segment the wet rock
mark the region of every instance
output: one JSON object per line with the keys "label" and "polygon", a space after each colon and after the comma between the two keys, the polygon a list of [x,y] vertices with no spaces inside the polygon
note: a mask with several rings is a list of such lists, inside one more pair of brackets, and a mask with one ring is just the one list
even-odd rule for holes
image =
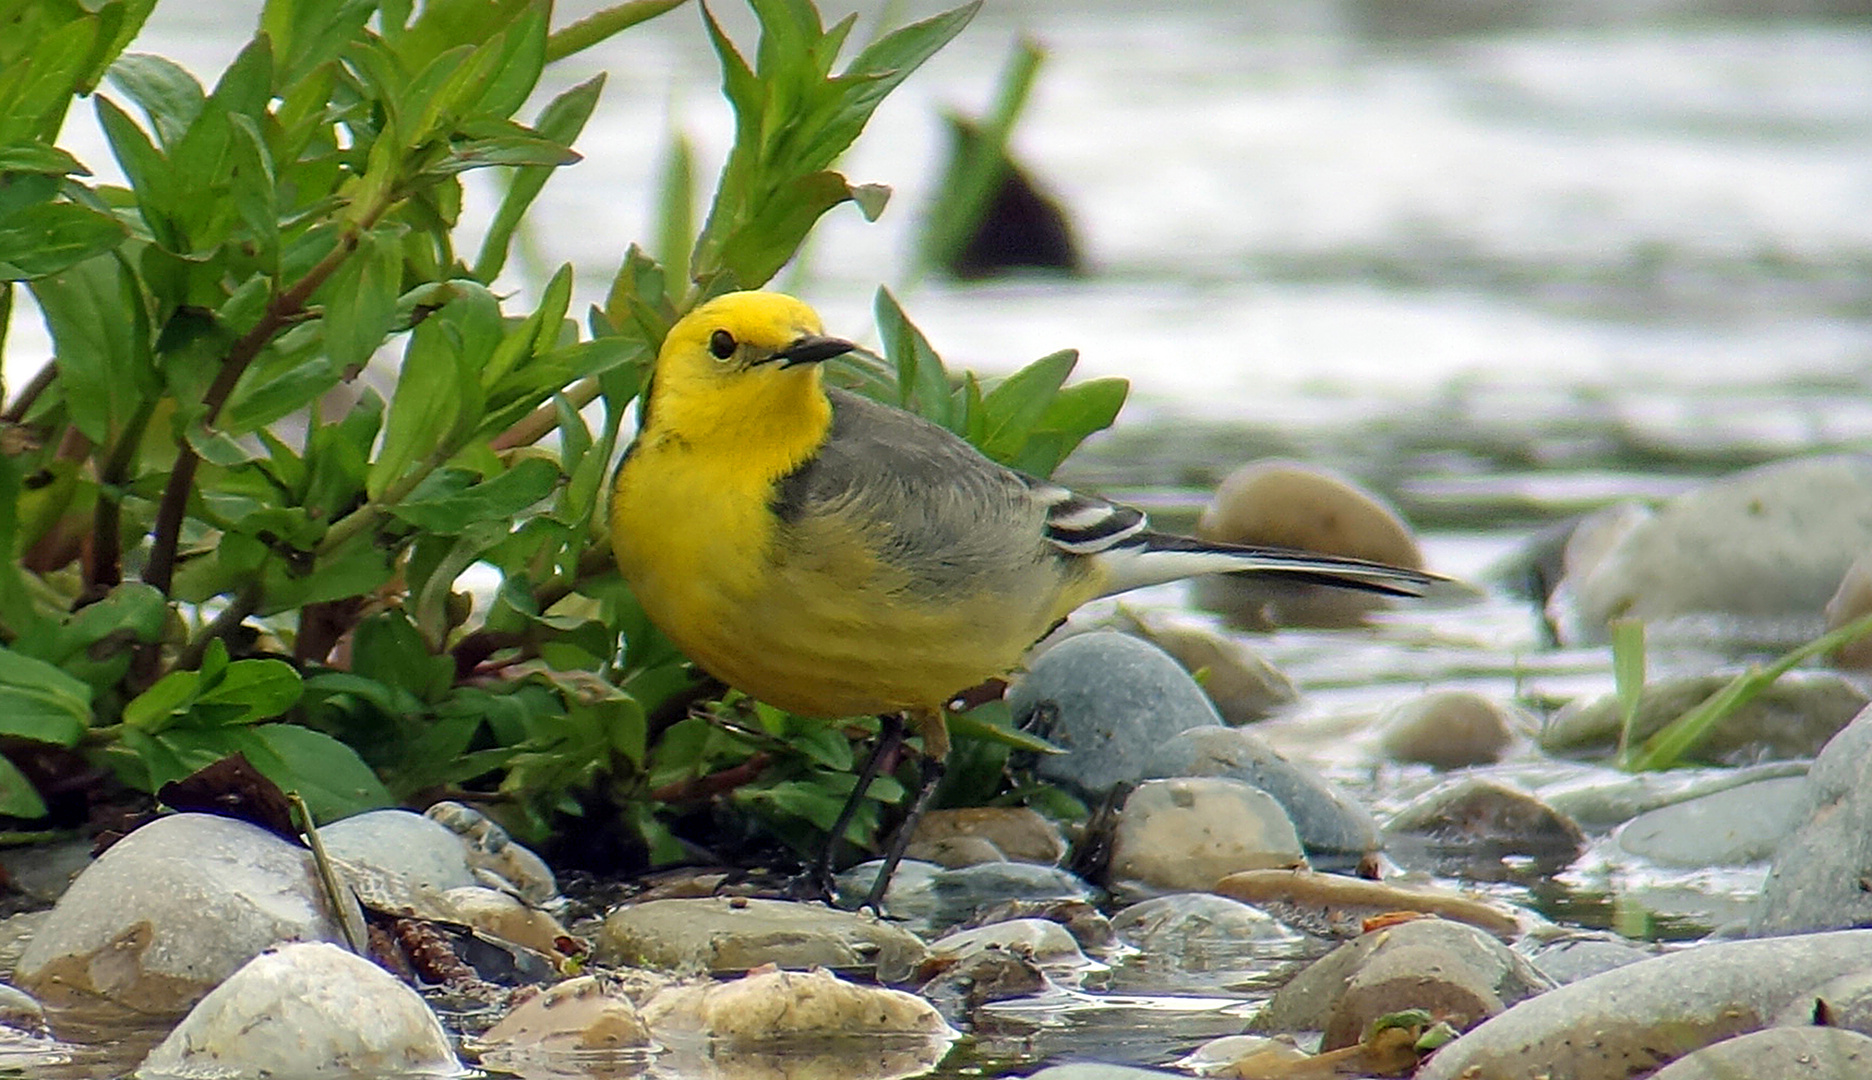
{"label": "wet rock", "polygon": [[[984,863],[950,870],[930,864],[906,860],[898,869],[882,902],[888,916],[918,934],[932,934],[973,920],[984,906],[1012,901],[1034,902],[1085,901],[1094,897],[1098,890],[1071,872],[1057,867],[1007,862]],[[837,878],[837,890],[844,901],[865,896],[882,862],[874,860],[843,871]]]}
{"label": "wet rock", "polygon": [[594,958],[600,963],[689,972],[723,973],[750,970],[767,964],[796,969],[830,967],[848,970],[874,970],[882,981],[902,981],[924,960],[925,947],[914,935],[868,915],[804,903],[735,897],[658,900],[619,907],[607,916],[594,945]]}
{"label": "wet rock", "polygon": [[1709,614],[1755,619],[1810,618],[1817,630],[1820,613],[1856,555],[1872,544],[1872,461],[1856,456],[1835,455],[1781,461],[1739,473],[1680,496],[1623,535],[1581,575],[1569,575],[1556,594],[1555,608],[1571,642],[1602,641],[1607,621],[1621,617],[1655,620]]}
{"label": "wet rock", "polygon": [[1500,761],[1518,741],[1520,731],[1532,731],[1535,725],[1526,715],[1471,690],[1432,691],[1394,704],[1380,717],[1382,751],[1393,761],[1425,764],[1445,770]]}
{"label": "wet rock", "polygon": [[1236,900],[1206,892],[1173,894],[1149,899],[1125,908],[1113,916],[1112,927],[1122,940],[1139,950],[1152,963],[1171,966],[1180,971],[1194,973],[1248,969],[1272,956],[1286,957],[1303,937],[1265,912]]}
{"label": "wet rock", "polygon": [[918,994],[933,1004],[952,1023],[966,1022],[975,1010],[992,1002],[1059,992],[1036,961],[1018,951],[999,948],[986,948],[946,961],[934,961],[923,968],[929,976],[917,990]]}
{"label": "wet rock", "polygon": [[1573,934],[1542,946],[1530,956],[1531,964],[1556,983],[1563,985],[1653,957],[1656,952],[1625,939],[1610,934]]}
{"label": "wet rock", "polygon": [[558,956],[569,933],[556,919],[547,913],[528,907],[518,897],[479,886],[450,889],[441,895],[441,899],[454,914],[450,921],[458,922],[492,937],[524,947],[548,956]]}
{"label": "wet rock", "polygon": [[1057,825],[1028,807],[973,807],[931,810],[922,817],[906,850],[906,856],[951,868],[996,861],[1012,861],[1054,865],[1066,855],[1066,843]]}
{"label": "wet rock", "polygon": [[1778,1027],[1717,1042],[1689,1054],[1653,1074],[1651,1080],[1751,1080],[1757,1078],[1781,1080],[1838,1080],[1842,1078],[1872,1076],[1872,1039],[1859,1033],[1820,1027]]}
{"label": "wet rock", "polygon": [[[1793,673],[1785,675],[1715,726],[1701,743],[1684,755],[1686,764],[1747,765],[1770,759],[1810,758],[1869,702],[1865,693],[1841,676],[1825,673]],[[1561,756],[1611,755],[1618,745],[1622,712],[1614,694],[1593,701],[1570,703],[1554,716],[1538,737],[1543,749]],[[1641,741],[1727,685],[1730,677],[1716,675],[1666,680],[1645,685],[1631,737],[1634,742]]]}
{"label": "wet rock", "polygon": [[[1196,525],[1196,536],[1209,540],[1255,545],[1271,545],[1367,559],[1421,569],[1423,557],[1409,528],[1379,497],[1328,470],[1289,461],[1265,460],[1244,465],[1225,478]],[[1201,605],[1227,614],[1242,625],[1341,626],[1358,625],[1369,612],[1390,606],[1390,600],[1370,594],[1326,587],[1273,583],[1213,575],[1196,580],[1195,593]]]}
{"label": "wet rock", "polygon": [[1225,723],[1236,727],[1265,719],[1298,699],[1298,691],[1284,674],[1242,642],[1200,627],[1171,624],[1160,619],[1131,619],[1131,632],[1157,645],[1193,675],[1198,675],[1200,684]]}
{"label": "wet rock", "polygon": [[1043,652],[1006,694],[1009,706],[1019,725],[1049,740],[1067,752],[1041,756],[1035,767],[1040,778],[1069,788],[1095,802],[1117,783],[1141,780],[1140,767],[1153,749],[1182,730],[1199,725],[1220,725],[1220,716],[1191,676],[1162,650],[1131,636],[1112,632],[1095,632],[1072,636]]}
{"label": "wet rock", "polygon": [[1748,930],[1751,935],[1789,934],[1862,925],[1872,922],[1872,891],[1867,888],[1868,868],[1872,868],[1872,712],[1869,708],[1826,745],[1809,770],[1796,816],[1799,823],[1778,845]]}
{"label": "wet rock", "polygon": [[1050,978],[1076,984],[1088,975],[1106,972],[1106,966],[1090,959],[1081,951],[1075,938],[1060,924],[1049,920],[1029,918],[1000,922],[952,933],[931,943],[929,949],[932,962],[938,964],[958,964],[984,951],[995,950],[1015,954],[1031,961]]}
{"label": "wet rock", "polygon": [[1521,921],[1515,914],[1488,903],[1448,893],[1404,888],[1383,882],[1307,871],[1252,871],[1231,875],[1216,883],[1213,892],[1257,906],[1289,926],[1322,936],[1359,937],[1366,919],[1398,912],[1418,912],[1472,925],[1504,939],[1516,938],[1521,930]]}
{"label": "wet rock", "polygon": [[53,913],[49,910],[23,912],[0,920],[0,974],[15,972],[25,949],[38,934],[40,929]]}
{"label": "wet rock", "polygon": [[1256,733],[1241,729],[1209,725],[1187,729],[1150,750],[1143,772],[1144,777],[1221,777],[1244,782],[1271,795],[1285,811],[1306,851],[1315,855],[1358,855],[1377,850],[1382,844],[1377,824],[1361,804],[1312,769],[1284,758]]}
{"label": "wet rock", "polygon": [[319,833],[327,851],[333,858],[394,873],[411,882],[438,891],[478,884],[460,836],[435,820],[405,809],[372,810],[322,826]]}
{"label": "wet rock", "polygon": [[1630,774],[1606,767],[1579,766],[1579,772],[1537,787],[1538,797],[1588,829],[1604,829],[1623,823],[1644,812],[1769,779],[1806,776],[1809,765],[1807,761],[1787,761],[1735,768],[1702,767]]}
{"label": "wet rock", "polygon": [[7,885],[15,892],[45,904],[53,903],[64,893],[76,876],[92,863],[94,843],[90,840],[73,839],[6,849],[0,852],[0,872],[4,872]]}
{"label": "wet rock", "polygon": [[600,975],[586,975],[560,982],[523,1002],[468,1044],[484,1066],[525,1073],[530,1063],[561,1056],[648,1048],[653,1041],[634,1001],[618,984]]}
{"label": "wet rock", "polygon": [[430,806],[423,815],[443,825],[458,836],[465,845],[467,862],[480,883],[488,887],[510,892],[533,907],[547,906],[559,899],[557,882],[550,868],[540,856],[514,841],[503,827],[474,808],[452,801],[441,801]]}
{"label": "wet rock", "polygon": [[1109,919],[1092,904],[1082,900],[1006,900],[980,907],[971,919],[958,929],[970,929],[995,923],[1029,918],[1044,919],[1061,925],[1070,933],[1083,952],[1103,954],[1119,944]]}
{"label": "wet rock", "polygon": [[1625,851],[1661,865],[1691,868],[1746,864],[1771,857],[1780,841],[1797,827],[1811,811],[1806,799],[1806,780],[1802,777],[1784,777],[1743,785],[1650,811],[1626,823],[1615,835],[1616,844]]}
{"label": "wet rock", "polygon": [[[1081,272],[1083,260],[1067,212],[1055,196],[1044,191],[1026,169],[1000,149],[989,151],[999,157],[998,181],[975,222],[970,222],[952,250],[941,252],[945,272],[965,281],[1000,276],[1017,269],[1061,271],[1071,275]],[[944,115],[951,141],[946,180],[939,190],[952,190],[957,184],[958,163],[977,154],[983,137],[977,124],[954,113]]]}
{"label": "wet rock", "polygon": [[1097,1063],[1072,1063],[1063,1065],[1050,1066],[1029,1075],[1028,1080],[1161,1080],[1166,1077],[1177,1077],[1181,1074],[1149,1069],[1133,1066]]}
{"label": "wet rock", "polygon": [[1174,1063],[1178,1069],[1199,1077],[1224,1077],[1279,1075],[1272,1067],[1289,1065],[1310,1061],[1312,1056],[1301,1050],[1290,1036],[1232,1035],[1208,1041],[1189,1054]]}
{"label": "wet rock", "polygon": [[1266,793],[1241,781],[1217,777],[1148,780],[1137,787],[1125,802],[1113,835],[1109,879],[1114,889],[1138,893],[1203,890],[1230,873],[1246,870],[1293,867],[1306,861],[1292,823],[1278,802]]}
{"label": "wet rock", "polygon": [[0,984],[0,1027],[38,1037],[47,1036],[49,1032],[46,1015],[43,1007],[31,996],[10,985]]}
{"label": "wet rock", "polygon": [[825,970],[798,972],[764,969],[726,983],[704,982],[676,986],[654,995],[642,1010],[643,1018],[659,1040],[680,1036],[697,1036],[729,1043],[763,1043],[781,1040],[894,1035],[937,1036],[947,1040],[957,1035],[930,1004],[904,991],[850,983]]}
{"label": "wet rock", "polygon": [[73,883],[25,949],[15,973],[18,985],[52,1008],[106,1002],[140,1013],[161,1016],[178,1015],[261,951],[286,941],[342,941],[340,925],[329,908],[309,852],[251,824],[210,814],[178,814],[157,819],[112,846]]}
{"label": "wet rock", "polygon": [[1758,1029],[1774,1016],[1834,978],[1872,966],[1872,931],[1842,931],[1765,940],[1714,942],[1632,964],[1563,986],[1515,1006],[1436,1052],[1415,1080],[1461,1080],[1483,1076],[1500,1080],[1625,1080],[1709,1044]]}
{"label": "wet rock", "polygon": [[458,1076],[464,1073],[438,1020],[419,996],[388,972],[336,945],[312,942],[292,944],[254,958],[201,1000],[140,1066],[137,1075],[145,1080],[175,1077],[334,1077],[368,1075]]}
{"label": "wet rock", "polygon": [[[1826,632],[1830,632],[1872,613],[1872,553],[1862,553],[1853,561],[1824,610]],[[1872,635],[1866,635],[1835,650],[1826,657],[1834,667],[1860,671],[1872,670]]]}
{"label": "wet rock", "polygon": [[1853,973],[1833,980],[1816,989],[1810,1001],[1804,998],[1793,1001],[1774,1021],[1777,1026],[1798,1026],[1814,1024],[1854,1031],[1872,1037],[1872,969]]}
{"label": "wet rock", "polygon": [[1570,863],[1585,847],[1585,836],[1577,825],[1530,794],[1489,778],[1466,776],[1448,780],[1411,801],[1397,813],[1386,827],[1393,855],[1409,866],[1416,863],[1406,854],[1421,854],[1435,866],[1471,866],[1478,862],[1495,862],[1507,856],[1527,856],[1552,867]]}
{"label": "wet rock", "polygon": [[1366,933],[1315,962],[1280,989],[1249,1025],[1257,1033],[1323,1031],[1322,1051],[1356,1045],[1373,1022],[1384,1015],[1422,1008],[1461,1031],[1501,1012],[1504,1008],[1553,987],[1550,981],[1519,955],[1488,934],[1468,925],[1435,918],[1419,918]]}

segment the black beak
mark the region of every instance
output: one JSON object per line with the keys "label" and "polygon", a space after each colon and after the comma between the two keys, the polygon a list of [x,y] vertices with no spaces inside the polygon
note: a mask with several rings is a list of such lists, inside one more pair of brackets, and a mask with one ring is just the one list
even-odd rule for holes
{"label": "black beak", "polygon": [[856,347],[853,342],[826,336],[808,335],[794,341],[774,355],[772,359],[780,361],[783,368],[804,364],[818,363],[852,351]]}

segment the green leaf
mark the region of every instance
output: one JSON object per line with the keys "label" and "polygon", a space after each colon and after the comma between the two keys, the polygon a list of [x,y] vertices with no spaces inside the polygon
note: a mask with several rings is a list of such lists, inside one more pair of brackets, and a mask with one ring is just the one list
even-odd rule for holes
{"label": "green leaf", "polygon": [[0,646],[0,734],[69,747],[77,744],[90,724],[92,688],[53,665]]}
{"label": "green leaf", "polygon": [[18,142],[0,147],[0,172],[38,174],[55,177],[66,175],[90,175],[90,171],[65,150],[40,142]]}
{"label": "green leaf", "polygon": [[74,425],[96,443],[109,444],[146,394],[154,389],[155,378],[150,359],[146,317],[139,296],[121,263],[112,256],[100,256],[31,282],[30,287],[43,313],[55,344],[63,397]]}
{"label": "green leaf", "polygon": [[195,702],[195,709],[219,705],[234,706],[222,714],[217,723],[231,726],[279,716],[296,704],[303,691],[302,680],[296,669],[284,661],[267,658],[237,660],[228,664],[214,687],[204,689]]}
{"label": "green leaf", "polygon": [[108,98],[100,96],[94,100],[97,118],[115,156],[137,196],[137,210],[157,243],[167,250],[179,252],[187,250],[187,239],[177,217],[186,191],[169,160],[155,145],[145,131],[126,113]]}
{"label": "green leaf", "polygon": [[201,684],[201,675],[198,671],[177,670],[169,673],[126,705],[121,718],[124,725],[154,734],[164,729],[193,702]]}
{"label": "green leaf", "polygon": [[206,99],[202,87],[186,69],[164,57],[148,54],[130,53],[122,56],[112,65],[108,73],[110,81],[144,111],[153,126],[162,145],[173,152],[200,114]]}
{"label": "green leaf", "polygon": [[1087,436],[1111,426],[1128,397],[1129,383],[1121,378],[1109,377],[1091,380],[1061,389],[1031,433],[1021,452],[1009,462],[1012,467],[1038,477],[1048,477]]}
{"label": "green leaf", "polygon": [[300,82],[316,67],[338,57],[345,46],[363,35],[366,21],[378,5],[372,0],[292,0],[268,0],[261,14],[260,27],[273,41],[278,62],[276,89],[284,90]]}
{"label": "green leaf", "polygon": [[627,0],[621,3],[602,9],[554,32],[548,41],[545,55],[548,62],[560,60],[599,43],[630,27],[680,6],[686,0]]}
{"label": "green leaf", "polygon": [[29,279],[52,274],[117,247],[127,236],[127,229],[113,216],[69,202],[51,202],[28,207],[0,220],[0,281]]}
{"label": "green leaf", "polygon": [[342,381],[340,372],[331,361],[321,356],[288,368],[273,378],[254,386],[240,388],[223,411],[216,425],[227,435],[240,435],[254,431],[309,406]]}
{"label": "green leaf", "polygon": [[358,239],[357,249],[318,293],[324,308],[323,326],[326,354],[340,371],[361,369],[390,332],[397,309],[402,278],[402,238],[399,228],[387,226],[364,233]]}
{"label": "green leaf", "polygon": [[395,516],[428,532],[443,535],[455,535],[477,522],[508,520],[548,496],[559,479],[559,469],[553,462],[539,458],[524,458],[498,476],[468,488],[425,496],[422,485],[413,491],[408,501],[390,508]]}
{"label": "green leaf", "polygon": [[1622,759],[1629,751],[1631,735],[1638,716],[1645,680],[1646,667],[1645,626],[1642,620],[1626,618],[1612,620],[1609,627],[1616,696],[1620,711],[1621,723],[1617,754]]}
{"label": "green leaf", "polygon": [[957,417],[953,415],[951,389],[942,361],[926,338],[910,321],[888,289],[880,287],[874,299],[874,314],[886,355],[898,371],[898,405],[952,431],[957,430]]}
{"label": "green leaf", "polygon": [[448,455],[443,443],[467,410],[459,340],[436,314],[419,324],[411,335],[386,423],[382,450],[368,473],[367,490],[375,500],[420,461]]}
{"label": "green leaf", "polygon": [[[1065,753],[1063,749],[1042,738],[1015,726],[1003,706],[998,710],[983,706],[969,712],[949,715],[947,722],[952,734],[963,738],[982,739],[1032,753],[1053,754]],[[989,720],[977,715],[977,712],[993,718]]]}
{"label": "green leaf", "polygon": [[9,759],[0,755],[0,815],[18,818],[33,819],[44,817],[48,812],[43,800],[31,783]]}
{"label": "green leaf", "polygon": [[1075,365],[1079,354],[1074,350],[1063,350],[1042,358],[999,381],[982,399],[985,427],[977,446],[988,456],[1004,463],[1013,459],[1020,451]]}
{"label": "green leaf", "polygon": [[[473,276],[484,283],[491,283],[504,266],[513,238],[526,212],[556,167],[552,165],[525,166],[516,171],[490,226],[474,265]],[[582,131],[592,112],[602,91],[605,76],[601,73],[561,93],[542,110],[534,125],[535,132],[541,137],[559,145],[570,146]]]}

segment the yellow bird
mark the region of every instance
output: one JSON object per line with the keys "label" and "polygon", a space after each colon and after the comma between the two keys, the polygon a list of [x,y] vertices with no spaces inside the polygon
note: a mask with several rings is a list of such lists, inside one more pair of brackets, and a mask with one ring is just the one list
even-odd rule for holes
{"label": "yellow bird", "polygon": [[[1015,669],[1025,651],[1074,609],[1094,598],[1202,573],[1237,572],[1400,595],[1421,595],[1445,579],[1383,564],[1287,550],[1221,545],[1150,531],[1143,513],[1004,468],[947,430],[906,412],[824,384],[819,363],[853,350],[851,342],[826,336],[817,313],[796,298],[771,292],[736,292],[709,300],[676,322],[661,348],[643,405],[641,429],[618,469],[611,508],[612,543],[621,572],[652,622],[705,671],[760,701],[813,718],[881,715],[896,733],[907,714],[923,737],[925,783],[871,896],[875,906],[949,750],[943,708],[959,692]],[[878,763],[874,753],[820,862],[820,874]]]}

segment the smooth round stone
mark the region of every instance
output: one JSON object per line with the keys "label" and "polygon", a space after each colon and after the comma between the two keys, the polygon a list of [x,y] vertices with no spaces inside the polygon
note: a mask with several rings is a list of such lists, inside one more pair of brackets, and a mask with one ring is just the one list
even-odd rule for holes
{"label": "smooth round stone", "polygon": [[1387,824],[1385,833],[1395,841],[1404,836],[1427,842],[1434,857],[1456,856],[1465,860],[1498,859],[1507,855],[1524,855],[1559,863],[1569,862],[1585,848],[1585,837],[1577,825],[1529,793],[1477,775],[1450,779],[1409,802]]}
{"label": "smooth round stone", "polygon": [[514,841],[504,828],[481,812],[465,804],[444,800],[428,806],[423,816],[442,824],[463,841],[469,866],[484,886],[513,892],[532,907],[551,905],[559,896],[557,882],[551,869],[539,855]]}
{"label": "smooth round stone", "polygon": [[1872,866],[1872,709],[1867,709],[1825,746],[1810,768],[1796,814],[1799,824],[1777,844],[1770,870],[1749,925],[1750,935],[1792,934],[1865,925],[1872,921],[1872,894],[1864,885],[1867,868]]}
{"label": "smooth round stone", "polygon": [[1806,820],[1808,812],[1805,777],[1783,777],[1732,788],[1647,812],[1624,824],[1615,835],[1616,844],[1625,851],[1662,865],[1691,868],[1746,864],[1771,857],[1780,841]]}
{"label": "smooth round stone", "polygon": [[1144,781],[1127,798],[1113,835],[1109,879],[1113,887],[1141,893],[1206,890],[1223,877],[1239,871],[1304,865],[1305,857],[1292,823],[1279,803],[1262,790],[1237,780],[1218,777],[1195,777]]}
{"label": "smooth round stone", "polygon": [[1594,936],[1574,935],[1542,946],[1529,957],[1533,965],[1557,984],[1566,984],[1653,957],[1657,953],[1638,944],[1613,935]]}
{"label": "smooth round stone", "polygon": [[330,856],[397,874],[414,883],[440,891],[479,884],[470,864],[462,837],[448,827],[424,815],[401,809],[371,810],[321,827],[320,836]]}
{"label": "smooth round stone", "polygon": [[1150,644],[1125,634],[1099,631],[1071,636],[1043,652],[1007,693],[1007,702],[1018,724],[1064,749],[1064,753],[1042,755],[1034,766],[1040,778],[1069,788],[1091,801],[1100,800],[1115,783],[1142,780],[1140,768],[1151,750],[1181,731],[1199,725],[1219,725],[1222,719],[1200,687],[1172,657]]}
{"label": "smooth round stone", "polygon": [[1182,1078],[1185,1074],[1155,1070],[1134,1066],[1099,1063],[1073,1063],[1048,1067],[1031,1074],[1027,1080],[1162,1080],[1169,1077]]}
{"label": "smooth round stone", "polygon": [[[1786,674],[1716,725],[1683,757],[1686,764],[1745,766],[1763,761],[1812,757],[1871,700],[1859,686],[1836,674],[1810,672]],[[1569,703],[1541,730],[1538,740],[1543,749],[1560,756],[1610,756],[1617,748],[1623,723],[1621,706],[1613,694],[1590,701]],[[1731,682],[1727,676],[1713,675],[1663,680],[1645,685],[1633,727],[1632,742],[1642,741]]]}
{"label": "smooth round stone", "polygon": [[172,1078],[243,1077],[464,1076],[442,1026],[419,995],[380,967],[329,943],[297,943],[254,958],[204,998],[145,1060],[136,1074],[144,1080]]}
{"label": "smooth round stone", "polygon": [[1047,919],[1025,918],[994,923],[949,934],[929,944],[931,959],[939,962],[960,963],[984,951],[995,950],[1015,953],[1029,959],[1049,976],[1077,980],[1089,972],[1105,970],[1105,965],[1092,960],[1083,953],[1073,935],[1061,924]]}
{"label": "smooth round stone", "polygon": [[1629,530],[1583,572],[1569,575],[1555,597],[1570,641],[1582,644],[1604,639],[1604,629],[1610,618],[1625,617],[1654,621],[1678,616],[1715,614],[1753,618],[1809,618],[1818,630],[1821,612],[1856,556],[1872,545],[1872,460],[1856,455],[1828,455],[1780,461],[1732,475],[1675,498],[1649,519]]}
{"label": "smooth round stone", "polygon": [[1195,677],[1227,725],[1238,726],[1264,720],[1298,699],[1299,692],[1282,672],[1238,639],[1221,635],[1202,627],[1178,625],[1155,619],[1135,619],[1132,631],[1161,648]]}
{"label": "smooth round stone", "polygon": [[1603,1078],[1636,1076],[1706,1045],[1753,1030],[1835,978],[1872,967],[1872,930],[1854,930],[1756,940],[1708,943],[1621,967],[1554,989],[1504,1012],[1436,1051],[1414,1080],[1460,1080],[1485,1076],[1495,1080],[1535,1080],[1542,1077]]}
{"label": "smooth round stone", "polygon": [[[1860,554],[1850,566],[1824,610],[1826,631],[1831,632],[1872,613],[1872,552]],[[1827,656],[1829,664],[1837,668],[1860,671],[1872,670],[1872,635],[1866,635],[1835,650]]]}
{"label": "smooth round stone", "polygon": [[634,1001],[619,987],[599,976],[587,975],[560,982],[527,999],[469,1043],[483,1065],[524,1072],[525,1063],[542,1055],[611,1051],[651,1046],[650,1034]]}
{"label": "smooth round stone", "polygon": [[177,814],[156,819],[113,845],[72,883],[26,947],[15,972],[19,986],[53,1008],[106,1001],[151,1016],[178,1015],[263,950],[287,941],[343,941],[341,926],[329,908],[310,852],[257,826],[214,814]]}
{"label": "smooth round stone", "polygon": [[1270,795],[1282,806],[1306,851],[1315,855],[1347,854],[1359,855],[1376,850],[1383,844],[1376,821],[1356,800],[1312,769],[1284,758],[1256,733],[1243,729],[1209,725],[1185,730],[1152,749],[1141,773],[1146,777],[1220,777],[1244,782]]}
{"label": "smooth round stone", "polygon": [[1066,854],[1066,843],[1058,826],[1029,807],[969,807],[931,810],[922,817],[905,852],[905,856],[954,868],[983,862],[1012,861],[1054,865]]}
{"label": "smooth round stone", "polygon": [[849,982],[828,971],[758,971],[732,981],[681,984],[658,993],[645,1004],[641,1016],[659,1038],[672,1034],[693,1035],[728,1043],[759,1044],[781,1040],[899,1035],[939,1036],[948,1041],[957,1035],[932,1005],[904,991]]}
{"label": "smooth round stone", "polygon": [[1381,749],[1393,761],[1425,764],[1444,770],[1499,762],[1516,743],[1519,731],[1532,729],[1534,725],[1515,709],[1469,690],[1432,691],[1391,705],[1380,718]]}
{"label": "smooth round stone", "polygon": [[1689,1054],[1653,1074],[1650,1080],[1839,1080],[1872,1076],[1872,1039],[1860,1033],[1824,1027],[1776,1027],[1715,1043]]}
{"label": "smooth round stone", "polygon": [[1803,761],[1786,761],[1738,768],[1696,767],[1632,774],[1601,766],[1577,765],[1578,772],[1538,787],[1536,792],[1543,801],[1588,829],[1609,829],[1644,812],[1768,779],[1806,776],[1810,763]]}
{"label": "smooth round stone", "polygon": [[743,972],[769,964],[785,968],[875,969],[882,981],[901,981],[927,957],[923,942],[904,930],[865,914],[782,900],[725,897],[657,900],[621,906],[608,914],[594,944],[594,958],[600,963],[689,972]]}
{"label": "smooth round stone", "polygon": [[1290,926],[1321,936],[1358,937],[1366,919],[1403,912],[1418,912],[1472,925],[1501,938],[1515,938],[1522,933],[1522,918],[1488,902],[1445,892],[1403,888],[1395,884],[1329,873],[1266,870],[1237,873],[1216,883],[1214,892],[1257,906]]}
{"label": "smooth round stone", "polygon": [[1799,1026],[1809,1024],[1822,1024],[1827,1027],[1849,1030],[1872,1036],[1872,969],[1843,976],[1816,989],[1812,1001],[1801,1000],[1793,1002],[1785,1011],[1773,1019],[1776,1026]]}
{"label": "smooth round stone", "polygon": [[1304,937],[1252,905],[1206,892],[1172,894],[1142,901],[1117,912],[1112,919],[1113,930],[1123,941],[1139,950],[1152,961],[1173,964],[1178,970],[1195,973],[1245,968],[1275,952],[1282,953]]}
{"label": "smooth round stone", "polygon": [[[1028,863],[994,862],[953,869],[906,860],[899,867],[881,903],[889,917],[918,933],[927,934],[969,922],[982,907],[1007,901],[1091,900],[1098,891],[1068,870]],[[866,896],[882,862],[874,859],[838,874],[837,889],[842,899]]]}
{"label": "smooth round stone", "polygon": [[[1379,561],[1412,568],[1423,567],[1422,554],[1408,526],[1382,499],[1331,470],[1291,461],[1265,460],[1245,464],[1225,478],[1198,521],[1195,535],[1207,540],[1254,545],[1270,545]],[[1387,598],[1359,591],[1212,575],[1197,582],[1198,601],[1251,626],[1263,621],[1279,625],[1335,627],[1360,624],[1369,612],[1391,606]]]}

